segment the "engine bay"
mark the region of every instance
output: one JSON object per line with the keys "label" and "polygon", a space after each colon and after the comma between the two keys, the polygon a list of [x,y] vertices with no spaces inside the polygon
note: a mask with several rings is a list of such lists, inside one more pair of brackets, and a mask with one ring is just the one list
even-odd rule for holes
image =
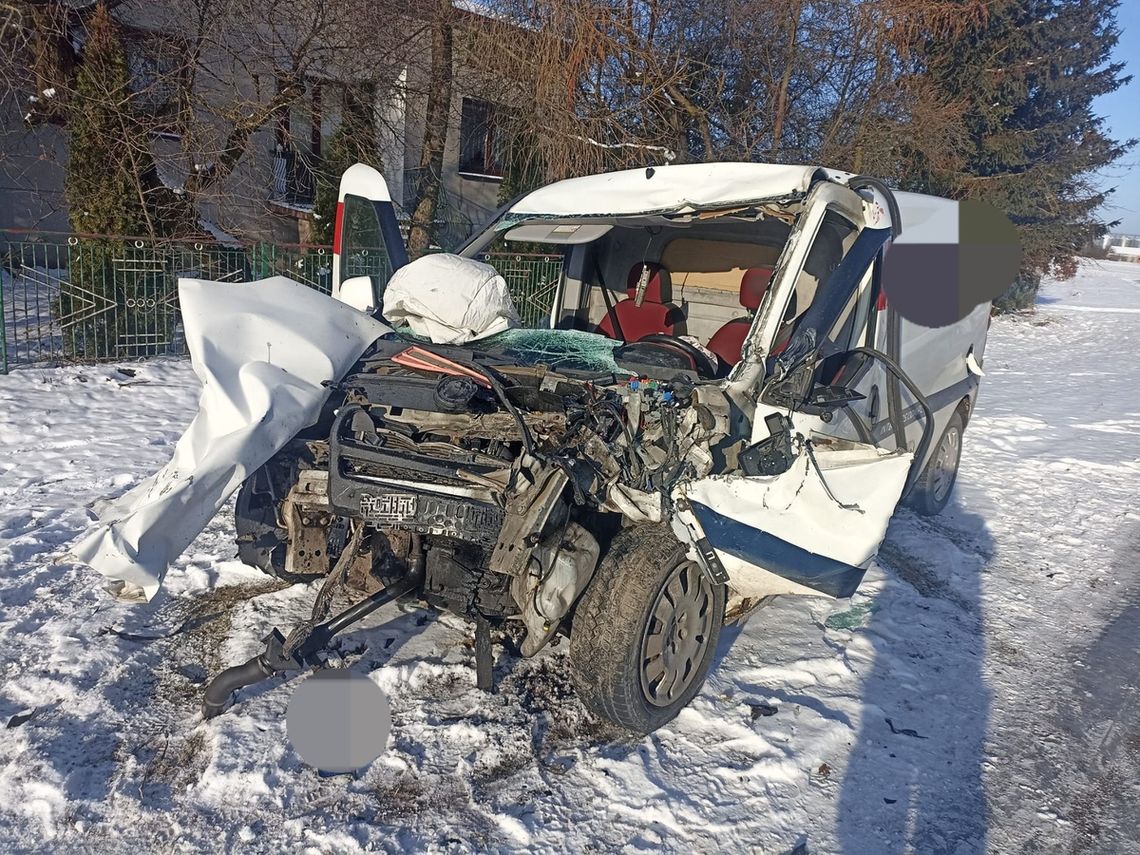
{"label": "engine bay", "polygon": [[239,545],[246,558],[290,577],[321,576],[340,557],[354,525],[365,529],[347,572],[348,583],[368,594],[378,590],[423,558],[425,574],[422,596],[432,605],[474,618],[521,620],[527,630],[522,652],[532,656],[554,634],[589,581],[609,536],[623,525],[668,520],[672,490],[683,479],[696,479],[724,466],[726,454],[739,452],[740,441],[729,450],[728,403],[716,385],[703,385],[688,372],[664,369],[670,377],[549,367],[459,347],[421,346],[395,336],[380,340],[336,386],[320,420],[276,455],[248,484],[248,495],[240,500]]}

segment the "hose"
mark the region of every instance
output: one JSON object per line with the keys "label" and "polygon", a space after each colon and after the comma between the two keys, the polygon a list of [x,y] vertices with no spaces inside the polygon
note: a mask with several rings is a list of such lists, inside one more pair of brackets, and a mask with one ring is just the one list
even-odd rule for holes
{"label": "hose", "polygon": [[277,672],[265,662],[261,653],[244,663],[226,669],[217,675],[206,688],[203,700],[203,716],[208,719],[215,717],[223,711],[230,696],[235,691],[273,676]]}
{"label": "hose", "polygon": [[204,694],[202,709],[205,719],[213,718],[223,711],[229,698],[233,692],[288,670],[301,668],[315,653],[324,648],[334,636],[379,608],[418,588],[423,581],[426,567],[426,560],[420,535],[413,535],[412,545],[413,555],[409,571],[403,578],[350,607],[327,621],[312,628],[305,637],[296,639],[295,649],[286,649],[286,639],[277,628],[265,639],[265,648],[261,653],[242,664],[230,667],[218,674],[208,685]]}

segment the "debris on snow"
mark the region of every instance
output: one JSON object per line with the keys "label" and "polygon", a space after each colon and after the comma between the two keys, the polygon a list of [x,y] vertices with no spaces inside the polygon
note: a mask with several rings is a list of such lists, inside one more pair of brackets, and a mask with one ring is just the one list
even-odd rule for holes
{"label": "debris on snow", "polygon": [[31,719],[37,712],[39,708],[32,707],[21,711],[9,717],[5,727],[8,729],[18,727]]}
{"label": "debris on snow", "polygon": [[885,720],[893,735],[902,735],[920,739],[926,739],[929,737],[921,735],[911,728],[896,728],[891,718],[886,718]]}

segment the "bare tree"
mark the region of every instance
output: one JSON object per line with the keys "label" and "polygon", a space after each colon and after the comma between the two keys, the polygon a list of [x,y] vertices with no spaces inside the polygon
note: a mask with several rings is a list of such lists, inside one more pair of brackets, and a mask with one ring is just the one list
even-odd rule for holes
{"label": "bare tree", "polygon": [[812,161],[901,175],[914,148],[947,149],[937,160],[952,161],[959,109],[928,86],[911,60],[911,48],[926,39],[952,38],[984,16],[984,0],[726,0],[618,0],[517,2],[505,0],[489,4],[503,24],[473,60],[502,81],[502,100],[509,105],[516,136],[528,137],[537,153],[523,153],[523,159],[540,160],[542,168],[530,171],[546,180],[593,170],[672,159],[683,161],[731,158]]}
{"label": "bare tree", "polygon": [[[102,0],[98,5],[114,14],[127,48],[132,83],[118,103],[123,122],[139,132],[123,135],[122,145],[134,145],[136,188],[161,215],[148,227],[151,235],[196,233],[203,203],[222,209],[266,199],[269,146],[249,157],[264,141],[257,136],[278,124],[322,82],[343,87],[389,85],[394,80],[386,48],[399,42],[395,32],[379,31],[362,40],[359,22],[375,14],[375,4],[362,0],[295,0],[286,4],[265,0],[192,0],[188,3]],[[0,28],[6,47],[0,66],[0,86],[7,101],[26,104],[25,125],[53,124],[66,129],[86,105],[75,102],[76,73],[82,65],[87,23],[97,4],[75,4],[59,0],[7,0]]]}
{"label": "bare tree", "polygon": [[430,55],[427,81],[426,116],[410,226],[408,249],[413,258],[421,255],[431,246],[434,220],[442,184],[443,162],[451,108],[454,74],[453,32],[455,13],[451,0],[434,0],[427,9],[430,32]]}
{"label": "bare tree", "polygon": [[[953,37],[985,17],[985,0],[483,0],[477,13],[457,9],[450,0],[416,4],[406,0],[191,0],[187,3],[103,0],[131,37],[162,32],[167,53],[134,58],[144,71],[124,102],[124,114],[152,139],[148,151],[137,151],[139,189],[176,233],[193,231],[204,208],[233,210],[263,196],[267,168],[254,169],[268,129],[282,126],[313,97],[314,88],[361,87],[377,102],[398,95],[423,112],[405,129],[393,128],[419,155],[412,188],[410,243],[415,254],[431,245],[443,190],[443,162],[459,86],[497,104],[496,129],[507,165],[506,189],[517,190],[571,175],[652,163],[729,159],[817,162],[899,178],[917,165],[952,173],[959,163],[962,106],[930,85],[912,50],[926,40]],[[60,0],[6,0],[0,7],[0,35],[4,40],[0,85],[29,105],[27,121],[69,126],[76,69],[82,62],[82,28],[91,8]]]}

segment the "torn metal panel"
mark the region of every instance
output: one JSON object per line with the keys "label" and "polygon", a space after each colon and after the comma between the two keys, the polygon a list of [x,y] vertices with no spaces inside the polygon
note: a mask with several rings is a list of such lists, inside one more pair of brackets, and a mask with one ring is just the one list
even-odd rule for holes
{"label": "torn metal panel", "polygon": [[325,384],[344,375],[371,341],[391,329],[360,311],[284,277],[275,277],[244,285],[189,279],[180,279],[179,294],[187,346],[203,389],[196,417],[178,443],[171,461],[152,477],[98,509],[99,523],[73,548],[73,556],[112,580],[118,595],[127,599],[152,599],[169,567],[247,476],[267,461],[302,429],[316,421],[330,390]]}
{"label": "torn metal panel", "polygon": [[691,543],[706,537],[728,573],[731,587],[747,597],[806,590],[835,596],[850,596],[878,547],[906,481],[914,457],[910,453],[891,453],[869,446],[836,450],[815,449],[816,466],[807,451],[802,449],[788,470],[776,476],[717,475],[680,485],[674,493],[680,527]]}
{"label": "torn metal panel", "polygon": [[664,503],[661,493],[638,490],[615,480],[608,489],[605,502],[601,506],[601,510],[619,513],[631,523],[661,522],[664,517]]}

